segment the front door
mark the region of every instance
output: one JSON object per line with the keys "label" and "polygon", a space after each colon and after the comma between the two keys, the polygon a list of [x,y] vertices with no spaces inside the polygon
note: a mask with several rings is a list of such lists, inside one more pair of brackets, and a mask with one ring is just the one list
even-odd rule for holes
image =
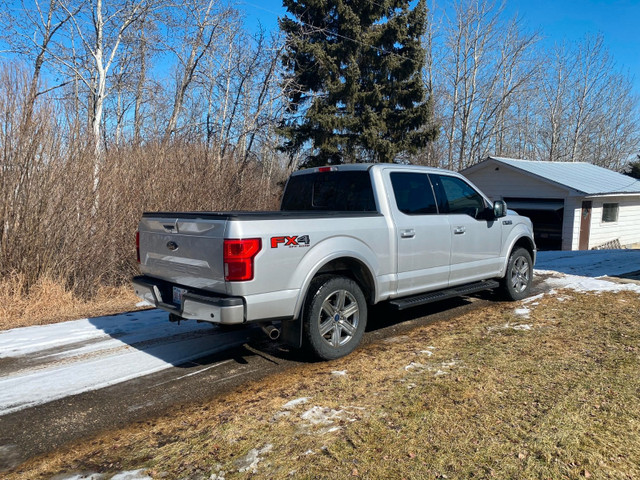
{"label": "front door", "polygon": [[500,256],[502,245],[502,227],[501,220],[497,220],[487,214],[490,205],[483,196],[461,178],[452,175],[430,175],[437,198],[441,215],[447,217],[450,226],[451,246],[451,261],[449,284],[452,286],[489,278],[498,275],[503,262]]}
{"label": "front door", "polygon": [[591,221],[592,201],[582,201],[581,218],[580,229],[579,246],[579,250],[589,250],[590,227]]}

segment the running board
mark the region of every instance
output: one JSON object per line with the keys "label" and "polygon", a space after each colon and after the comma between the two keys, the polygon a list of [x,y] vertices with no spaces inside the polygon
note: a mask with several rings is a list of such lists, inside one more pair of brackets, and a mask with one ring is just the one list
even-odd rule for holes
{"label": "running board", "polygon": [[402,310],[422,305],[455,297],[464,296],[484,290],[497,288],[500,284],[494,280],[486,280],[437,291],[393,300],[388,303],[397,310]]}

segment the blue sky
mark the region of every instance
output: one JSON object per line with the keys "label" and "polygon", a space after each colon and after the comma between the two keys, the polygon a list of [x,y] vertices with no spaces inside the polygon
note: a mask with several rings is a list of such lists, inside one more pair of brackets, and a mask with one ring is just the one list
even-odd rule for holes
{"label": "blue sky", "polygon": [[[578,41],[588,34],[603,34],[607,47],[613,56],[616,63],[622,70],[627,71],[634,77],[635,90],[640,95],[640,0],[620,0],[614,1],[594,0],[506,0],[506,10],[510,17],[517,14],[524,19],[527,26],[533,30],[538,29],[544,37],[544,42],[551,45],[565,41]],[[253,28],[259,23],[268,30],[277,28],[277,16],[285,14],[280,0],[239,0],[238,6],[246,12],[247,17],[246,22],[248,26]]]}

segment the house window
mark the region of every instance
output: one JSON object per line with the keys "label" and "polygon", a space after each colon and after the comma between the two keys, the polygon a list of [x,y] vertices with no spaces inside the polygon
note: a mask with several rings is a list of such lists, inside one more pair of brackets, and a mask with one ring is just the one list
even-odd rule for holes
{"label": "house window", "polygon": [[615,203],[604,203],[603,205],[602,222],[604,223],[613,222],[617,222],[618,218],[619,204]]}

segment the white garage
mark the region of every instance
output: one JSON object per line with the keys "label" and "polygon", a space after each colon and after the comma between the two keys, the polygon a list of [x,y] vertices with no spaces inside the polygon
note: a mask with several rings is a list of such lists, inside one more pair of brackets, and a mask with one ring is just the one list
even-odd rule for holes
{"label": "white garage", "polygon": [[533,221],[536,244],[540,250],[579,250],[628,247],[640,243],[640,181],[628,176],[584,162],[555,162],[533,161],[494,157],[489,158],[461,172],[493,200],[505,200],[509,208],[529,217]]}

